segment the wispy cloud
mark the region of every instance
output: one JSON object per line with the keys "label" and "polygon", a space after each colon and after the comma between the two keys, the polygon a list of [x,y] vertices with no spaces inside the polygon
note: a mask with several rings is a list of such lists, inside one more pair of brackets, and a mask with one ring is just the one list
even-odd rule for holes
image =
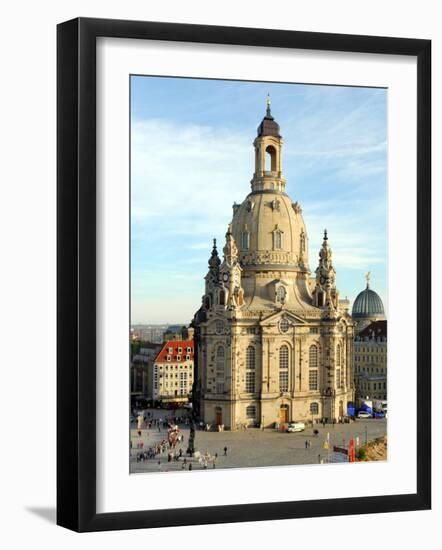
{"label": "wispy cloud", "polygon": [[[199,306],[213,237],[218,238],[221,249],[227,225],[231,219],[233,201],[242,202],[249,191],[253,168],[253,133],[262,111],[252,108],[253,102],[261,101],[263,85],[230,83],[210,84],[213,94],[202,89],[209,85],[202,80],[171,85],[170,81],[140,87],[139,96],[133,98],[131,169],[132,185],[132,314],[137,321],[186,321]],[[370,269],[375,272],[381,294],[385,293],[386,275],[386,158],[385,97],[372,91],[308,86],[274,85],[275,113],[285,139],[283,158],[288,192],[293,199],[301,202],[309,236],[310,266],[314,271],[324,228],[328,229],[342,295],[353,297],[363,285],[363,272]],[[156,114],[154,118],[143,113],[144,101],[156,89]],[[164,310],[162,314],[153,311],[159,303]],[[173,94],[159,93],[167,88]],[[168,300],[159,300],[159,296],[166,296]]]}

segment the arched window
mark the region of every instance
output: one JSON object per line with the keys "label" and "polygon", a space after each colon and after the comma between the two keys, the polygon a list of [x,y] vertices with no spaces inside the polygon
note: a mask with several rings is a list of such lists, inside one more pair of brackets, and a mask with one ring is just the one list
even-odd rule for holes
{"label": "arched window", "polygon": [[225,357],[225,350],[223,346],[218,346],[216,352],[216,362],[215,367],[216,373],[216,393],[223,393],[225,389],[224,384]]}
{"label": "arched window", "polygon": [[345,383],[344,379],[345,373],[343,357],[342,348],[340,344],[338,344],[336,350],[336,359],[337,375],[336,374],[337,381],[337,388],[341,388],[343,387]]}
{"label": "arched window", "polygon": [[282,233],[280,230],[276,230],[274,231],[273,232],[273,249],[281,249],[282,247]]}
{"label": "arched window", "polygon": [[223,290],[221,290],[219,294],[219,304],[221,305],[225,305],[225,291]]}
{"label": "arched window", "polygon": [[245,391],[249,393],[254,393],[256,390],[256,375],[255,371],[256,361],[256,355],[255,348],[250,345],[246,351],[246,362],[245,385]]}
{"label": "arched window", "polygon": [[250,246],[250,234],[248,231],[244,231],[242,235],[242,247],[244,250],[248,250]]}
{"label": "arched window", "polygon": [[279,351],[279,386],[280,392],[288,392],[288,378],[289,356],[289,351],[287,346],[283,345]]}
{"label": "arched window", "polygon": [[211,305],[211,301],[209,296],[205,296],[204,301],[204,306],[206,309],[210,309]]}
{"label": "arched window", "polygon": [[256,415],[256,406],[252,405],[250,405],[246,407],[246,417],[249,419],[255,419]]}
{"label": "arched window", "polygon": [[266,155],[265,170],[268,171],[276,171],[276,151],[274,147],[270,145],[266,148]]}
{"label": "arched window", "polygon": [[224,366],[225,352],[224,347],[220,345],[221,346],[217,346],[216,357],[217,371],[219,368],[224,371]]}
{"label": "arched window", "polygon": [[255,361],[256,355],[254,346],[249,345],[246,351],[246,369],[255,369]]}
{"label": "arched window", "polygon": [[311,345],[309,349],[309,367],[312,368],[317,368],[318,366],[318,349],[316,345]]}
{"label": "arched window", "polygon": [[341,369],[342,368],[337,368],[336,371],[336,386],[338,389],[342,387]]}
{"label": "arched window", "polygon": [[341,367],[341,347],[338,343],[336,350],[336,365],[337,367]]}
{"label": "arched window", "polygon": [[316,345],[312,345],[309,349],[309,390],[314,391],[318,389],[318,349]]}

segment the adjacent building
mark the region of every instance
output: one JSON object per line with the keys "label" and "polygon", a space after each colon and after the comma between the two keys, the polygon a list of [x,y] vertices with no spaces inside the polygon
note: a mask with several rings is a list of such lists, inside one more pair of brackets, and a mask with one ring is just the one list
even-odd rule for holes
{"label": "adjacent building", "polygon": [[352,310],[352,317],[356,323],[356,332],[359,332],[369,325],[372,321],[386,320],[383,303],[379,295],[374,290],[370,288],[370,271],[365,275],[366,281],[366,288],[358,294],[354,302]]}
{"label": "adjacent building", "polygon": [[383,302],[380,297],[370,286],[370,273],[366,273],[366,288],[358,294],[353,306],[352,315],[356,323],[356,331],[354,347],[354,369],[356,397],[366,399],[387,400],[387,321],[385,317]]}
{"label": "adjacent building", "polygon": [[193,340],[171,340],[164,343],[154,362],[151,375],[152,391],[152,397],[154,401],[160,401],[163,403],[172,403],[187,402],[192,394],[192,389],[194,378],[194,344]]}
{"label": "adjacent building", "polygon": [[193,328],[191,327],[180,325],[169,325],[165,331],[163,335],[163,341],[178,340],[189,340],[193,339]]}
{"label": "adjacent building", "polygon": [[167,325],[135,325],[131,327],[131,340],[135,341],[155,343],[162,343],[164,338],[163,337],[167,329]]}
{"label": "adjacent building", "polygon": [[131,395],[136,397],[136,395],[145,397],[149,399],[152,397],[152,370],[154,362],[161,348],[161,344],[149,343],[145,342],[143,345],[131,359],[130,372],[130,381]]}
{"label": "adjacent building", "polygon": [[194,316],[196,380],[194,390],[194,407],[201,420],[233,429],[243,425],[272,426],[298,420],[313,421],[338,419],[347,415],[347,406],[354,398],[353,356],[354,338],[354,323],[348,311],[348,302],[340,303],[328,234],[325,230],[313,278],[309,267],[308,234],[299,202],[293,202],[286,192],[286,182],[282,168],[283,139],[268,102],[266,115],[259,126],[254,145],[255,168],[250,192],[241,204],[234,203],[232,220],[227,229],[223,260],[219,255],[214,241],[201,307]]}
{"label": "adjacent building", "polygon": [[355,348],[355,376],[356,396],[362,398],[387,400],[387,320],[381,320],[372,322],[356,335],[354,346]]}

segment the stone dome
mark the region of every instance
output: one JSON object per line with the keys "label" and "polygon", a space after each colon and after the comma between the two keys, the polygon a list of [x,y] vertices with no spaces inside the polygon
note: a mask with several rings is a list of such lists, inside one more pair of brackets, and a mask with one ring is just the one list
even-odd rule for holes
{"label": "stone dome", "polygon": [[254,191],[249,194],[241,205],[234,205],[234,213],[232,221],[232,231],[237,246],[240,263],[244,267],[268,269],[280,268],[294,270],[304,270],[308,265],[308,246],[307,233],[300,206],[292,201],[286,193],[274,190],[265,189],[258,191]]}
{"label": "stone dome", "polygon": [[363,291],[359,293],[354,302],[352,312],[352,317],[357,319],[372,318],[384,318],[384,307],[381,299],[378,294],[367,286]]}

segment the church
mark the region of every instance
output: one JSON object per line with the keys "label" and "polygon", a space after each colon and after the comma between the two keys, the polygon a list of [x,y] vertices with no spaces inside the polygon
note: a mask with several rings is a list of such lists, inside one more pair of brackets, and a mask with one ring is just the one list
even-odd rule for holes
{"label": "church", "polygon": [[329,239],[326,229],[313,277],[309,267],[308,233],[303,219],[301,205],[287,196],[282,164],[283,139],[280,134],[280,128],[271,113],[270,99],[268,97],[266,114],[260,124],[254,141],[255,167],[250,192],[241,204],[233,203],[233,217],[227,228],[222,259],[214,242],[205,279],[205,292],[192,324],[195,330],[195,379],[193,393],[195,413],[202,422],[232,430],[248,426],[273,427],[296,421],[314,422],[339,420],[347,416],[347,405],[354,400],[353,366],[354,323],[348,311],[348,302],[339,299]]}

